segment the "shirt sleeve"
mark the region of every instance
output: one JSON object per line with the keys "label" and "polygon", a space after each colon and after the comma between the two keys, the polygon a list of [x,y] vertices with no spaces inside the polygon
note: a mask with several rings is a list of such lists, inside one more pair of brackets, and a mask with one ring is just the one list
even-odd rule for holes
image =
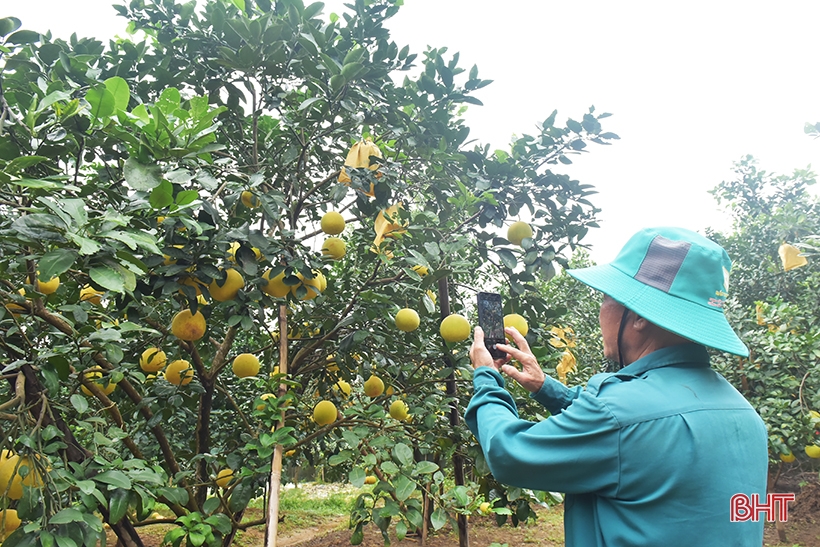
{"label": "shirt sleeve", "polygon": [[562,383],[546,375],[543,386],[536,392],[530,396],[541,404],[552,414],[558,414],[583,392],[583,386],[576,386],[572,388],[568,388]]}
{"label": "shirt sleeve", "polygon": [[480,443],[489,467],[495,478],[504,484],[545,491],[554,491],[576,494],[596,492],[613,496],[618,487],[620,465],[619,442],[620,436],[618,422],[605,404],[586,392],[580,392],[563,411],[540,422],[533,422],[520,419],[512,396],[504,387],[504,380],[497,371],[481,366],[474,373],[474,394],[468,406],[465,417],[468,426]]}

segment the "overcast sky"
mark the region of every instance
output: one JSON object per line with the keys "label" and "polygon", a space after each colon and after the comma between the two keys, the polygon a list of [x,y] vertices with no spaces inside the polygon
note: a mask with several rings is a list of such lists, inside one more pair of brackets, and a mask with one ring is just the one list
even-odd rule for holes
{"label": "overcast sky", "polygon": [[[485,106],[471,106],[466,118],[475,139],[504,149],[514,135],[537,133],[536,124],[558,108],[560,120],[569,117],[580,119],[590,106],[614,115],[603,122],[606,130],[618,133],[622,139],[610,147],[593,146],[564,172],[598,189],[592,201],[601,208],[601,228],[591,232],[592,256],[598,262],[610,261],[631,234],[645,226],[676,225],[699,231],[708,226],[726,229],[729,223],[707,191],[732,176],[732,164],[748,153],[757,157],[763,170],[790,174],[795,168],[820,167],[820,141],[803,134],[803,124],[820,122],[820,76],[817,65],[820,1],[764,2],[750,0],[672,1],[589,1],[509,0],[500,3],[481,0],[405,0],[405,5],[388,25],[396,42],[420,54],[427,45],[458,51],[465,69],[477,63],[480,76],[495,83],[475,93]],[[72,33],[105,39],[124,30],[124,20],[116,16],[110,0],[0,0],[0,16],[17,15],[27,28],[67,37]],[[330,0],[325,11],[341,11],[342,0]]]}

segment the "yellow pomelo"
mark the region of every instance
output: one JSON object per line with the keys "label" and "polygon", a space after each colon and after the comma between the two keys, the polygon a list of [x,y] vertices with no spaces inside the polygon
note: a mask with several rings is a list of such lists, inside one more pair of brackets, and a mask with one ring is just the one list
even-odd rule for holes
{"label": "yellow pomelo", "polygon": [[335,422],[337,418],[337,410],[335,406],[331,401],[323,400],[316,405],[313,412],[313,418],[314,422],[321,426],[323,426]]}
{"label": "yellow pomelo", "polygon": [[[38,280],[38,289],[42,294],[49,295],[54,293],[59,288],[60,284],[60,277],[52,277],[48,282],[43,282]],[[39,271],[37,273],[39,276]]]}
{"label": "yellow pomelo", "polygon": [[[264,411],[267,406],[265,402],[267,399],[276,397],[275,394],[271,393],[265,393],[260,396],[260,400],[264,402],[257,404],[256,409],[256,410],[260,411]],[[277,368],[279,367],[274,367]]]}
{"label": "yellow pomelo", "polygon": [[780,458],[783,462],[788,463],[795,461],[796,458],[794,454],[790,452],[791,453],[785,454],[780,454]]}
{"label": "yellow pomelo", "polygon": [[368,475],[370,476],[366,476],[364,483],[369,485],[376,484],[378,480],[377,477],[376,477],[372,475]]}
{"label": "yellow pomelo", "polygon": [[479,506],[479,510],[481,514],[485,515],[489,515],[491,512],[491,507],[489,502],[482,502]]}
{"label": "yellow pomelo", "polygon": [[240,272],[233,268],[226,270],[226,278],[221,286],[215,278],[210,284],[208,288],[210,294],[215,300],[222,302],[234,299],[240,289],[244,288],[244,279]]}
{"label": "yellow pomelo", "polygon": [[340,380],[335,384],[334,388],[338,388],[343,394],[345,396],[349,396],[351,392],[351,387],[349,383],[344,380]]}
{"label": "yellow pomelo", "polygon": [[440,335],[448,342],[459,342],[465,340],[469,337],[471,328],[469,322],[465,317],[457,314],[451,314],[442,321],[440,325]]}
{"label": "yellow pomelo", "polygon": [[423,277],[429,274],[429,269],[425,266],[421,265],[417,265],[412,267],[412,270],[419,274],[419,275]]}
{"label": "yellow pomelo", "polygon": [[321,230],[328,235],[338,235],[345,229],[345,223],[344,219],[340,213],[331,210],[323,215],[320,222]]}
{"label": "yellow pomelo", "polygon": [[[178,280],[179,284],[193,287],[197,296],[202,295],[201,287],[205,284],[195,277],[190,276],[186,276]],[[180,290],[179,293],[184,294],[182,290]]]}
{"label": "yellow pomelo", "polygon": [[[19,317],[19,313],[24,313],[27,311],[24,307],[13,302],[9,302],[8,304],[5,304],[6,309],[11,312],[14,317]],[[21,288],[17,291],[21,296],[25,296],[25,288]]]}
{"label": "yellow pomelo", "polygon": [[88,285],[86,285],[80,289],[80,302],[86,301],[91,303],[98,306],[101,302],[101,296],[104,292],[99,291]]}
{"label": "yellow pomelo", "polygon": [[11,499],[20,499],[22,496],[22,478],[19,474],[19,470],[15,474],[15,467],[17,467],[20,461],[19,456],[11,454],[7,451],[3,451],[3,455],[0,459],[0,496],[6,496]]}
{"label": "yellow pomelo", "polygon": [[176,314],[172,321],[171,327],[171,331],[173,335],[182,340],[189,341],[193,341],[198,340],[204,336],[206,329],[206,321],[203,315],[198,310],[195,314],[191,314],[191,310],[186,308]]}
{"label": "yellow pomelo", "polygon": [[242,191],[240,198],[243,205],[249,209],[253,209],[259,206],[261,203],[258,197],[257,197],[250,191]]}
{"label": "yellow pomelo", "polygon": [[525,222],[521,221],[516,221],[508,227],[507,240],[516,245],[521,245],[523,239],[533,237],[533,232],[531,226]]}
{"label": "yellow pomelo", "polygon": [[372,375],[364,384],[364,393],[369,397],[377,397],[381,395],[384,391],[385,387],[384,383],[378,376]]}
{"label": "yellow pomelo", "polygon": [[179,386],[183,386],[188,384],[193,380],[194,372],[190,364],[187,360],[176,360],[169,364],[164,373],[165,379],[172,384]]}
{"label": "yellow pomelo", "polygon": [[237,356],[232,363],[232,369],[235,375],[241,378],[243,378],[257,375],[260,368],[260,363],[257,357],[250,353],[244,353]]}
{"label": "yellow pomelo", "polygon": [[16,510],[14,509],[5,509],[0,511],[0,543],[6,539],[14,531],[21,525],[21,521]]}
{"label": "yellow pomelo", "polygon": [[805,446],[805,451],[807,455],[811,458],[816,459],[820,458],[820,446],[814,445],[813,444]]}
{"label": "yellow pomelo", "polygon": [[342,239],[335,237],[329,237],[324,242],[322,249],[322,254],[336,260],[338,260],[345,256],[346,252],[346,244]]}
{"label": "yellow pomelo", "polygon": [[420,318],[417,312],[410,308],[403,308],[395,315],[395,324],[398,329],[405,332],[410,332],[416,330],[420,323]]}
{"label": "yellow pomelo", "polygon": [[[241,246],[241,244],[237,241],[233,242],[228,250],[228,260],[233,263],[236,263],[236,253]],[[260,260],[262,257],[261,251],[257,247],[252,247],[256,260]]]}
{"label": "yellow pomelo", "polygon": [[215,482],[220,488],[226,488],[229,484],[234,478],[234,471],[228,468],[220,470],[217,475]]}
{"label": "yellow pomelo", "polygon": [[140,360],[140,367],[144,372],[155,373],[161,370],[165,367],[167,358],[166,354],[158,348],[153,347],[145,350],[142,354]]}
{"label": "yellow pomelo", "polygon": [[[520,332],[522,336],[526,336],[529,330],[527,322],[525,318],[518,314],[509,314],[504,316],[503,323],[505,328],[508,327],[514,327]],[[512,337],[507,336],[508,340]]]}
{"label": "yellow pomelo", "polygon": [[[43,486],[43,482],[42,477],[31,458],[25,456],[21,457],[4,450],[4,454],[0,459],[0,496],[6,496],[10,499],[17,500],[21,499],[23,492],[23,486],[39,488]],[[21,472],[24,467],[28,469],[25,478]]]}
{"label": "yellow pomelo", "polygon": [[405,402],[401,399],[397,399],[390,404],[389,411],[390,416],[399,421],[404,421],[408,418],[409,414],[409,408]]}
{"label": "yellow pomelo", "polygon": [[[97,384],[106,396],[112,393],[116,387],[115,383],[108,381],[98,381],[96,380],[103,377],[103,373],[101,369],[95,369],[84,374],[85,378]],[[81,390],[86,396],[91,396],[94,394],[85,386],[81,384]]]}
{"label": "yellow pomelo", "polygon": [[[172,265],[177,263],[177,259],[173,258],[169,255],[165,254],[163,254],[163,265]],[[171,245],[171,247],[178,249],[182,249],[184,245],[180,245],[178,244],[176,245]]]}
{"label": "yellow pomelo", "polygon": [[280,298],[285,297],[291,290],[291,286],[285,285],[284,282],[285,272],[283,271],[272,279],[270,277],[271,270],[267,270],[262,277],[267,280],[267,284],[260,287],[262,291],[269,295]]}
{"label": "yellow pomelo", "polygon": [[301,284],[291,287],[291,291],[294,296],[296,296],[299,287],[304,287],[308,292],[299,300],[309,300],[314,298],[323,292],[327,285],[327,281],[324,275],[319,270],[313,270],[314,278],[306,280],[301,273],[297,273],[297,277],[303,282]]}

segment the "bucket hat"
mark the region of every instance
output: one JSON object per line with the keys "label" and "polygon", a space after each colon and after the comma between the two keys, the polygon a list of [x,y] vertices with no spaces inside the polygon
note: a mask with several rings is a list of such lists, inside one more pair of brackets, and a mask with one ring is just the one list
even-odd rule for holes
{"label": "bucket hat", "polygon": [[612,263],[583,268],[566,270],[568,274],[585,284],[609,296],[640,316],[666,330],[703,345],[744,357],[750,353],[727,321],[723,309],[729,290],[729,276],[731,261],[723,247],[695,232],[683,228],[661,227],[641,230],[629,239]]}

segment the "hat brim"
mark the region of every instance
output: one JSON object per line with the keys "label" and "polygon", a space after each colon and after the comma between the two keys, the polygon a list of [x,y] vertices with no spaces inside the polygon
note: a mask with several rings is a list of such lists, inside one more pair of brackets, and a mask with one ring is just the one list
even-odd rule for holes
{"label": "hat brim", "polygon": [[700,344],[746,358],[750,352],[730,326],[721,308],[705,306],[682,299],[636,280],[610,264],[606,264],[584,268],[567,270],[568,274],[583,283],[609,296],[648,321],[664,329]]}

